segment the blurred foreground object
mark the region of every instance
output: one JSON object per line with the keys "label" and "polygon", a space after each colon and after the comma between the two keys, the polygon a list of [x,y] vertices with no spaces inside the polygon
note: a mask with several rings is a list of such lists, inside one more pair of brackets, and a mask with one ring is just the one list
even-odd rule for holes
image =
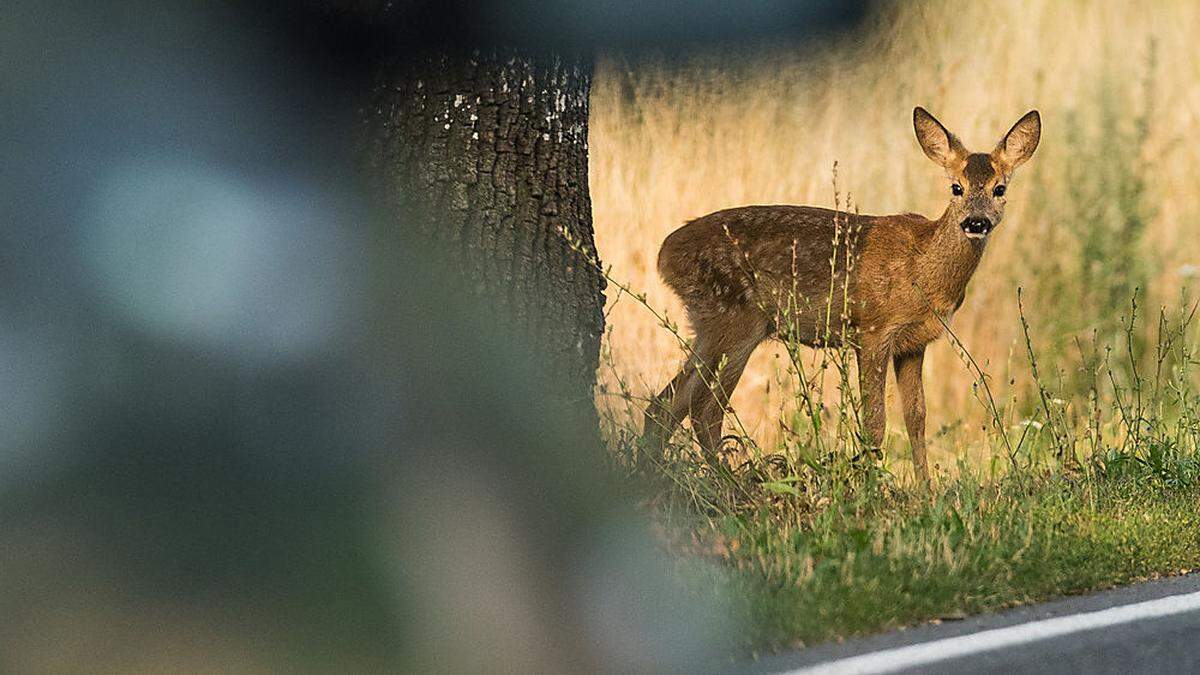
{"label": "blurred foreground object", "polygon": [[[413,69],[440,68],[437,55],[386,39],[389,22],[366,23],[377,39],[355,40],[358,9],[308,7],[279,15],[194,3],[16,3],[0,23],[3,155],[0,188],[6,208],[0,294],[0,517],[5,534],[0,572],[0,669],[9,672],[694,672],[712,664],[736,631],[719,605],[694,601],[674,587],[665,562],[607,484],[587,388],[601,325],[600,277],[547,236],[563,222],[591,237],[585,173],[587,72],[583,62],[550,58],[469,72],[447,65],[444,83],[471,80],[483,94],[508,77],[525,97],[456,105],[450,89],[414,98]],[[420,110],[429,145],[402,141],[412,127],[392,107]],[[481,174],[483,157],[494,175],[512,176],[493,192],[462,177]],[[531,96],[559,117],[547,121],[527,107]],[[559,390],[544,373],[548,362],[570,390]],[[413,195],[429,179],[439,189]]]}

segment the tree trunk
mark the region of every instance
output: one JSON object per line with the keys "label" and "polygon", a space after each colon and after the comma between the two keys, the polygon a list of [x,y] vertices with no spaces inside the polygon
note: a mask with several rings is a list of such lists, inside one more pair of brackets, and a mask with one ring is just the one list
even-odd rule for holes
{"label": "tree trunk", "polygon": [[368,172],[391,210],[405,220],[399,225],[465,281],[464,287],[483,298],[499,319],[527,339],[554,379],[562,379],[554,388],[577,400],[595,420],[593,393],[603,324],[604,280],[596,265],[588,184],[587,128],[591,67],[586,60],[495,50],[467,55],[408,55],[378,69],[371,97],[361,114],[366,128],[364,151]]}

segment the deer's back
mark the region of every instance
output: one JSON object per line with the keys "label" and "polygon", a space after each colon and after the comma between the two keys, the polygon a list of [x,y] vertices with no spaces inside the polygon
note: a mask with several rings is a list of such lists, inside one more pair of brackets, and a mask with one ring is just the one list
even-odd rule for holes
{"label": "deer's back", "polygon": [[777,205],[742,207],[719,211],[691,221],[667,236],[659,253],[658,268],[664,280],[682,299],[694,325],[752,312],[772,314],[790,306],[791,314],[809,318],[815,329],[819,316],[832,309],[835,323],[842,314],[843,303],[855,280],[847,274],[865,236],[879,219],[814,207]]}

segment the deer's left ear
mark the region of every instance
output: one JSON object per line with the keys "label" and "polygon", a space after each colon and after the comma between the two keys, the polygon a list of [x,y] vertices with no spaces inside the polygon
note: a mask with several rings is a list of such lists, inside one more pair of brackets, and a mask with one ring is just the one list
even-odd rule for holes
{"label": "deer's left ear", "polygon": [[1034,110],[1027,113],[1019,120],[1013,126],[995,148],[992,154],[995,159],[1007,166],[1009,170],[1015,169],[1030,158],[1038,146],[1041,132],[1041,124],[1039,112]]}

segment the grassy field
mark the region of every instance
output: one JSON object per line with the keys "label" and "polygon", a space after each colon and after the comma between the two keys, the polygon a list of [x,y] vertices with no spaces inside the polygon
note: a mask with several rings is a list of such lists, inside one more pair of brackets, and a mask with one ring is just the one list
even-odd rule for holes
{"label": "grassy field", "polygon": [[[649,486],[651,510],[698,592],[727,583],[755,629],[744,641],[751,648],[783,647],[1015,604],[1200,567],[1200,359],[1192,282],[1200,269],[1200,237],[1195,236],[1200,146],[1189,141],[1200,131],[1200,56],[1191,39],[1200,29],[1200,7],[1190,3],[1121,4],[1032,0],[1022,3],[911,2],[883,7],[861,32],[815,47],[766,47],[733,61],[727,53],[679,61],[606,59],[598,69],[592,101],[591,178],[597,245],[612,282],[598,401],[620,468]],[[687,335],[679,305],[655,274],[655,258],[661,238],[687,220],[724,207],[753,203],[808,203],[874,213],[916,211],[935,218],[946,205],[946,182],[916,146],[911,125],[912,106],[925,105],[974,149],[987,151],[1028,108],[1042,111],[1042,146],[1010,186],[1008,211],[952,323],[953,337],[932,345],[925,362],[931,461],[939,478],[930,494],[913,486],[907,445],[895,400],[889,402],[889,447],[882,458],[864,452],[854,411],[853,364],[848,354],[777,343],[759,348],[735,397],[724,461],[702,459],[682,434],[664,455],[638,447],[643,401],[679,368]]]}
{"label": "grassy field", "polygon": [[[1148,489],[1143,480],[1053,481],[983,486],[967,478],[933,502],[901,499],[870,503],[852,503],[825,512],[803,526],[784,526],[768,515],[718,521],[709,540],[733,569],[733,588],[726,592],[754,628],[745,643],[752,648],[770,650],[793,647],[932,620],[962,618],[971,614],[1200,568],[1200,515],[1196,508],[1199,489]],[[699,565],[689,572],[698,587],[711,582]]]}
{"label": "grassy field", "polygon": [[[1087,353],[1065,366],[1089,373],[1092,413],[1077,420],[1039,378],[1033,376],[1044,421],[1008,428],[999,405],[990,404],[992,432],[981,434],[989,463],[964,458],[928,493],[897,476],[889,461],[865,454],[852,423],[819,428],[815,420],[796,419],[797,436],[717,462],[699,457],[688,442],[673,444],[665,454],[642,449],[632,428],[610,427],[619,467],[646,485],[665,545],[679,555],[684,576],[698,592],[725,595],[753,628],[742,640],[746,648],[771,650],[1009,606],[1157,576],[1200,570],[1200,397],[1192,313],[1161,316],[1146,351],[1154,355],[1148,368],[1140,363],[1136,323],[1125,324],[1125,350],[1097,360]],[[751,440],[734,436],[730,441],[750,446]]]}
{"label": "grassy field", "polygon": [[[1200,8],[1194,4],[1031,1],[979,4],[928,1],[885,6],[861,31],[820,46],[764,48],[739,60],[727,54],[697,57],[681,62],[602,60],[592,96],[591,180],[598,251],[615,278],[646,294],[649,305],[682,322],[680,306],[654,270],[657,250],[664,236],[687,220],[723,207],[754,203],[846,204],[864,213],[918,212],[935,218],[945,206],[947,189],[939,170],[922,155],[912,134],[911,109],[918,104],[929,108],[973,149],[989,150],[1016,119],[1031,107],[1041,110],[1044,127],[1041,148],[1011,185],[1008,210],[952,326],[987,375],[1012,424],[1021,424],[1034,397],[1017,310],[1016,288],[1022,286],[1034,346],[1044,354],[1044,376],[1062,387],[1069,414],[1083,415],[1088,391],[1076,374],[1062,368],[1059,356],[1077,354],[1076,341],[1118,345],[1135,287],[1145,313],[1178,306],[1200,263],[1195,177],[1200,175],[1200,146],[1189,141],[1200,133],[1200,57],[1192,38],[1200,29]],[[961,457],[987,462],[987,411],[969,394],[973,377],[947,340],[932,345],[926,361],[932,460],[951,469]],[[601,378],[610,390],[622,379],[632,394],[641,396],[667,382],[682,358],[678,342],[640,304],[610,292],[608,362]],[[765,345],[757,352],[733,401],[742,427],[765,448],[777,442],[796,406],[795,381],[782,346]],[[907,446],[893,400],[888,434],[899,449]],[[601,405],[622,415],[621,401],[602,394]],[[1143,322],[1138,341],[1148,341],[1154,320]]]}

